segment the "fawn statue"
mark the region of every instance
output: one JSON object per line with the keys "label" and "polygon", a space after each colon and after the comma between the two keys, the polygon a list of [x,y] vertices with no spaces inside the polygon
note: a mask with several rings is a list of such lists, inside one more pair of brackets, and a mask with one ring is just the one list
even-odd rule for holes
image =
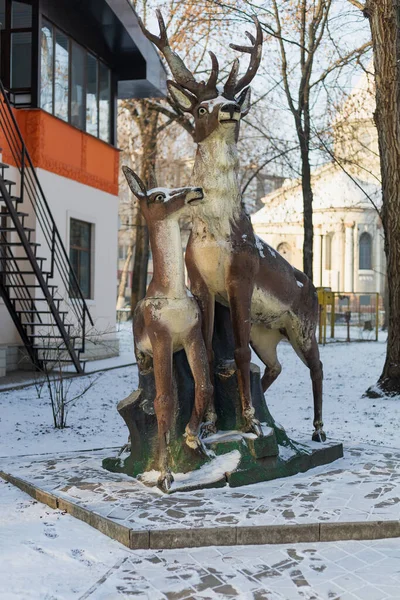
{"label": "fawn statue", "polygon": [[157,485],[164,491],[168,491],[173,480],[168,459],[169,434],[174,416],[173,375],[173,353],[184,349],[195,383],[195,400],[190,420],[186,427],[185,441],[188,446],[201,452],[203,447],[199,435],[201,424],[213,393],[206,350],[201,331],[201,314],[197,302],[185,285],[184,265],[179,220],[190,206],[197,205],[203,201],[203,190],[198,187],[186,187],[175,189],[155,188],[148,190],[138,176],[129,167],[122,167],[130,188],[137,198],[148,227],[154,267],[153,276],[144,299],[138,303],[134,316],[134,347],[139,370],[146,369],[153,360],[156,394],[154,405],[158,428],[159,459],[160,476]]}

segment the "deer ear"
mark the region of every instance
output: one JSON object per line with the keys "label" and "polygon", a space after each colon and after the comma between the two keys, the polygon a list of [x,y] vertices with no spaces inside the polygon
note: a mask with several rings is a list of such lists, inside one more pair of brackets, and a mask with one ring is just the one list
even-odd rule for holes
{"label": "deer ear", "polygon": [[147,194],[146,188],[141,180],[135,172],[127,166],[123,166],[122,169],[127,180],[129,186],[134,195],[139,199],[143,199]]}
{"label": "deer ear", "polygon": [[249,86],[242,91],[237,100],[237,101],[241,107],[241,116],[246,116],[250,110],[251,90]]}
{"label": "deer ear", "polygon": [[167,81],[167,85],[169,92],[171,96],[174,101],[182,111],[186,112],[190,112],[197,102],[197,98],[192,94],[176,83],[171,81]]}

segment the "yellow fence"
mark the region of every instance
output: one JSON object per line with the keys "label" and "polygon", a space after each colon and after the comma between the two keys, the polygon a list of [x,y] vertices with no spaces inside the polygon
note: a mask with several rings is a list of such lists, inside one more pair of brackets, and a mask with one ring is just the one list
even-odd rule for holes
{"label": "yellow fence", "polygon": [[328,288],[317,288],[319,304],[319,325],[318,340],[320,344],[338,341],[378,341],[379,325],[383,320],[382,302],[379,293],[356,293],[334,292]]}

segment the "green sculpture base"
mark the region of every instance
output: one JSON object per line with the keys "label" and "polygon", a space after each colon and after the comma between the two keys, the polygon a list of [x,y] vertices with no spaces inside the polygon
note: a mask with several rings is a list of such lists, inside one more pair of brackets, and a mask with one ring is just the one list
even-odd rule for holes
{"label": "green sculpture base", "polygon": [[[194,394],[193,380],[187,375],[186,357],[182,351],[174,356],[175,405],[174,416],[174,428],[171,432],[169,458],[174,481],[168,493],[209,487],[240,486],[292,475],[333,461],[343,456],[343,448],[341,443],[295,442],[289,438],[283,428],[274,421],[267,408],[261,386],[259,367],[251,364],[251,389],[256,418],[262,423],[263,437],[257,437],[253,434],[241,432],[243,425],[235,364],[230,360],[221,361],[214,375],[218,433],[203,439],[204,450],[193,450],[186,445],[184,431],[192,410]],[[110,471],[122,473],[138,478],[146,484],[152,486],[156,485],[158,477],[157,466],[157,425],[153,403],[155,394],[153,374],[151,370],[140,375],[140,389],[119,403],[118,410],[128,426],[131,443],[129,452],[103,460],[103,467]]]}

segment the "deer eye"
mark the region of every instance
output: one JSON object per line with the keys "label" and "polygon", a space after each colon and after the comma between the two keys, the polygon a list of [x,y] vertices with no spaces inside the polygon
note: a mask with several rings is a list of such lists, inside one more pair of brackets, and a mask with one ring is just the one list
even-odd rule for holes
{"label": "deer eye", "polygon": [[165,196],[163,194],[159,194],[155,196],[154,201],[154,202],[159,203],[160,203],[164,202]]}
{"label": "deer eye", "polygon": [[206,115],[204,114],[208,113],[207,109],[204,107],[200,107],[198,110],[198,114],[201,116]]}

